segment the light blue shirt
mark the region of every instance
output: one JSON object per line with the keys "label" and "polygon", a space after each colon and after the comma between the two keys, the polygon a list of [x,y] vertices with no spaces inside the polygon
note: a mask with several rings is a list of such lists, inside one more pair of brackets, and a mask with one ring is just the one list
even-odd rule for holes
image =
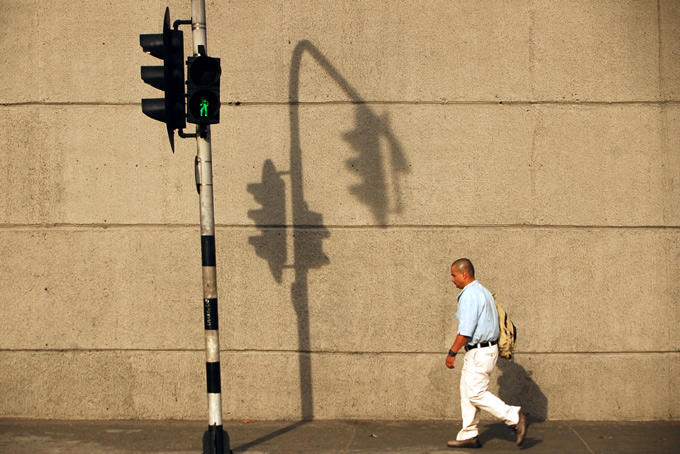
{"label": "light blue shirt", "polygon": [[500,334],[499,327],[498,314],[492,294],[476,280],[463,288],[458,297],[458,309],[455,315],[459,322],[458,333],[469,338],[468,344],[476,344],[481,342],[485,342],[498,340]]}

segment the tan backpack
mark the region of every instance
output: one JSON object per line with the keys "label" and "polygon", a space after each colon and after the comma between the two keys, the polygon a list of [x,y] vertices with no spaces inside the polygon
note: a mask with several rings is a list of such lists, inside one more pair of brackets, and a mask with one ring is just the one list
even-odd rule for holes
{"label": "tan backpack", "polygon": [[496,302],[496,294],[492,294],[495,302],[499,318],[500,337],[498,342],[499,354],[502,358],[512,359],[512,354],[515,350],[516,346],[517,330],[506,311]]}

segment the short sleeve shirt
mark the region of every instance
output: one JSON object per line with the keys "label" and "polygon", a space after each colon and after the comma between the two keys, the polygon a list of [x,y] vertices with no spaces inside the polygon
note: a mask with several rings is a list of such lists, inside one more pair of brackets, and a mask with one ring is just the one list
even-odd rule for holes
{"label": "short sleeve shirt", "polygon": [[475,280],[463,288],[458,297],[458,309],[455,315],[459,322],[458,333],[469,338],[468,344],[476,344],[482,342],[494,341],[498,339],[500,334],[499,328],[498,315],[493,297],[490,292],[477,281]]}

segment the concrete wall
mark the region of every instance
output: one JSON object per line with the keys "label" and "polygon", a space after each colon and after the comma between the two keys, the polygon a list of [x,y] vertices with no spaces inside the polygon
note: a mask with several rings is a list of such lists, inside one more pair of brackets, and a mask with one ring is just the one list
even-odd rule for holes
{"label": "concrete wall", "polygon": [[[479,280],[496,293],[519,327],[519,350],[513,363],[501,362],[492,387],[508,402],[524,405],[536,418],[633,420],[680,419],[680,7],[677,1],[311,1],[207,1],[209,53],[222,58],[222,123],[212,127],[224,418],[262,419],[335,418],[459,419],[458,372],[444,368],[445,353],[455,334],[455,288],[449,280],[449,263],[464,255],[476,262]],[[165,2],[0,1],[0,26],[0,417],[61,418],[206,418],[198,204],[194,179],[195,140],[179,140],[171,155],[164,126],[142,115],[139,99],[158,95],[140,80],[139,67],[158,62],[141,51],[138,34],[159,32]],[[248,240],[260,232],[247,212],[259,208],[247,186],[259,182],[267,159],[281,172],[287,191],[287,227],[274,227],[287,238],[287,265],[278,281]],[[190,0],[169,2],[172,19],[190,17]],[[187,53],[192,37],[185,27]]]}

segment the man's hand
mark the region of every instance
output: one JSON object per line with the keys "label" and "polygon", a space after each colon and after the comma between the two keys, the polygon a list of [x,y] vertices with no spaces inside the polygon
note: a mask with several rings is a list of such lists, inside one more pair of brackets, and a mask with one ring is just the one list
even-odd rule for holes
{"label": "man's hand", "polygon": [[[462,334],[458,333],[454,342],[450,350],[454,352],[458,352],[468,343],[469,337],[461,335]],[[455,357],[447,356],[446,363],[446,367],[450,369],[454,368]]]}

